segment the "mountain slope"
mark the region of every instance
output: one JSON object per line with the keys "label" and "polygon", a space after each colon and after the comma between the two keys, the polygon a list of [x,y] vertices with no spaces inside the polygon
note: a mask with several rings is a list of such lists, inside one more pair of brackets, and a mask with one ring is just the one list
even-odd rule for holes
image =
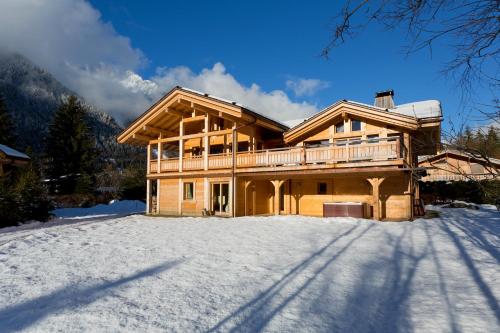
{"label": "mountain slope", "polygon": [[[54,78],[51,74],[35,65],[29,60],[21,55],[0,50],[0,94],[3,98],[16,126],[17,147],[22,150],[31,147],[36,154],[44,150],[44,139],[47,133],[53,114],[68,95],[77,95]],[[114,145],[114,138],[121,129],[112,117],[105,113],[98,110],[94,107],[88,105],[90,110],[89,119],[89,125],[98,145],[102,148]]]}

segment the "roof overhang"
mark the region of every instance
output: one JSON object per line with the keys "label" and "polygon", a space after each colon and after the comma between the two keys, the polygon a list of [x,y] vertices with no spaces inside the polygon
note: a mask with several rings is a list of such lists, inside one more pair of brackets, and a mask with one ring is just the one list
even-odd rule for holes
{"label": "roof overhang", "polygon": [[285,132],[284,139],[286,143],[293,143],[310,134],[312,130],[330,125],[335,118],[352,116],[363,119],[369,119],[378,122],[391,125],[395,127],[407,129],[412,131],[419,129],[420,125],[418,120],[413,117],[392,112],[376,107],[371,107],[367,105],[343,100],[335,103],[304,122],[296,126]]}
{"label": "roof overhang", "polygon": [[287,126],[266,117],[248,109],[236,103],[181,87],[175,87],[165,95],[134,121],[122,132],[118,135],[117,140],[120,143],[127,143],[132,144],[145,145],[151,140],[157,139],[159,135],[166,137],[175,136],[179,135],[178,130],[178,125],[181,118],[186,116],[190,117],[193,113],[206,113],[233,121],[239,125],[248,124],[254,124],[268,129],[273,131],[282,132],[288,130]]}
{"label": "roof overhang", "polygon": [[467,154],[459,151],[451,150],[446,150],[432,156],[428,156],[418,161],[419,165],[426,163],[426,162],[431,163],[444,159],[449,158],[460,160],[468,162],[476,163],[485,165],[486,164],[494,165],[495,167],[500,168],[500,160],[493,158],[488,158],[488,162],[483,158]]}

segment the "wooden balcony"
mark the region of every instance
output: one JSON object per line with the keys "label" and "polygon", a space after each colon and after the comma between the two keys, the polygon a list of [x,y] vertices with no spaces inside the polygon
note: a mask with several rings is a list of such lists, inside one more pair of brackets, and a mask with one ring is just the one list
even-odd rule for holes
{"label": "wooden balcony", "polygon": [[[274,149],[240,152],[236,153],[236,169],[241,169],[267,167],[283,167],[325,165],[331,165],[335,167],[340,167],[348,162],[351,168],[354,163],[360,166],[369,166],[371,162],[402,160],[406,157],[406,148],[400,144],[399,139],[380,139],[376,141],[370,140],[360,140],[355,143],[345,143],[333,145],[310,147],[289,147]],[[226,154],[212,154],[208,156],[208,165],[205,166],[204,156],[184,157],[182,163],[182,171],[229,169],[233,167],[233,156],[230,152]],[[160,172],[179,172],[179,158],[169,158],[160,160]],[[158,173],[158,160],[151,160],[150,173]]]}

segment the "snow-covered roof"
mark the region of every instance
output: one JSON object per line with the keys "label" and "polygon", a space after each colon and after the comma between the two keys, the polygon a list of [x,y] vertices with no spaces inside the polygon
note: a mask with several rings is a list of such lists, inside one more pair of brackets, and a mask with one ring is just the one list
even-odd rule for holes
{"label": "snow-covered roof", "polygon": [[[435,155],[429,155],[419,156],[418,158],[418,162],[420,163],[429,160],[434,159],[439,157],[443,157],[447,154],[455,155],[460,156],[478,161],[485,161],[485,159],[479,156],[475,156],[472,154],[468,154],[464,152],[457,150],[452,149],[448,149],[442,151]],[[500,165],[500,159],[499,159],[488,157],[488,161],[491,163]]]}
{"label": "snow-covered roof", "polygon": [[4,153],[7,156],[13,158],[24,159],[29,160],[30,158],[29,156],[25,154],[7,146],[6,145],[0,144],[0,151]]}
{"label": "snow-covered roof", "polygon": [[429,118],[442,117],[441,103],[437,100],[425,100],[427,101],[422,101],[404,104],[399,105],[392,109],[389,109],[390,112],[395,112],[401,114],[415,117],[420,119],[425,118]]}
{"label": "snow-covered roof", "polygon": [[306,121],[309,118],[297,118],[299,119],[294,119],[283,121],[284,124],[291,128],[296,126]]}

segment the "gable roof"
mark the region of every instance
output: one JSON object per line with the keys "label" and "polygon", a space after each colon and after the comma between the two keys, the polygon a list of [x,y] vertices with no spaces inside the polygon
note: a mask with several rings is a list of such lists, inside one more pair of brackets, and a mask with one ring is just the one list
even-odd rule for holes
{"label": "gable roof", "polygon": [[4,154],[7,157],[13,159],[22,160],[26,160],[26,161],[30,160],[30,157],[27,155],[12,148],[2,144],[0,144],[0,152]]}
{"label": "gable roof", "polygon": [[179,116],[179,109],[194,108],[208,112],[216,113],[237,122],[246,123],[253,123],[271,130],[281,132],[288,130],[288,126],[268,117],[262,115],[236,102],[187,88],[176,86],[161,98],[119,134],[117,138],[118,142],[123,143],[127,142],[132,143],[146,142],[148,139],[145,127],[152,126],[159,130],[165,130],[174,129],[178,122]]}
{"label": "gable roof", "polygon": [[[419,164],[422,164],[426,162],[432,162],[440,160],[449,157],[464,160],[468,160],[474,163],[484,164],[487,162],[484,158],[472,156],[458,150],[444,150],[439,153],[435,155],[419,156],[418,161]],[[500,159],[492,158],[488,158],[489,162],[497,167],[500,167]]]}
{"label": "gable roof", "polygon": [[383,123],[390,124],[397,127],[415,130],[419,129],[419,119],[402,113],[370,105],[347,100],[341,100],[329,106],[313,116],[285,132],[285,142],[290,142],[295,141],[312,130],[318,127],[323,126],[333,119],[347,114],[363,118],[368,118]]}

